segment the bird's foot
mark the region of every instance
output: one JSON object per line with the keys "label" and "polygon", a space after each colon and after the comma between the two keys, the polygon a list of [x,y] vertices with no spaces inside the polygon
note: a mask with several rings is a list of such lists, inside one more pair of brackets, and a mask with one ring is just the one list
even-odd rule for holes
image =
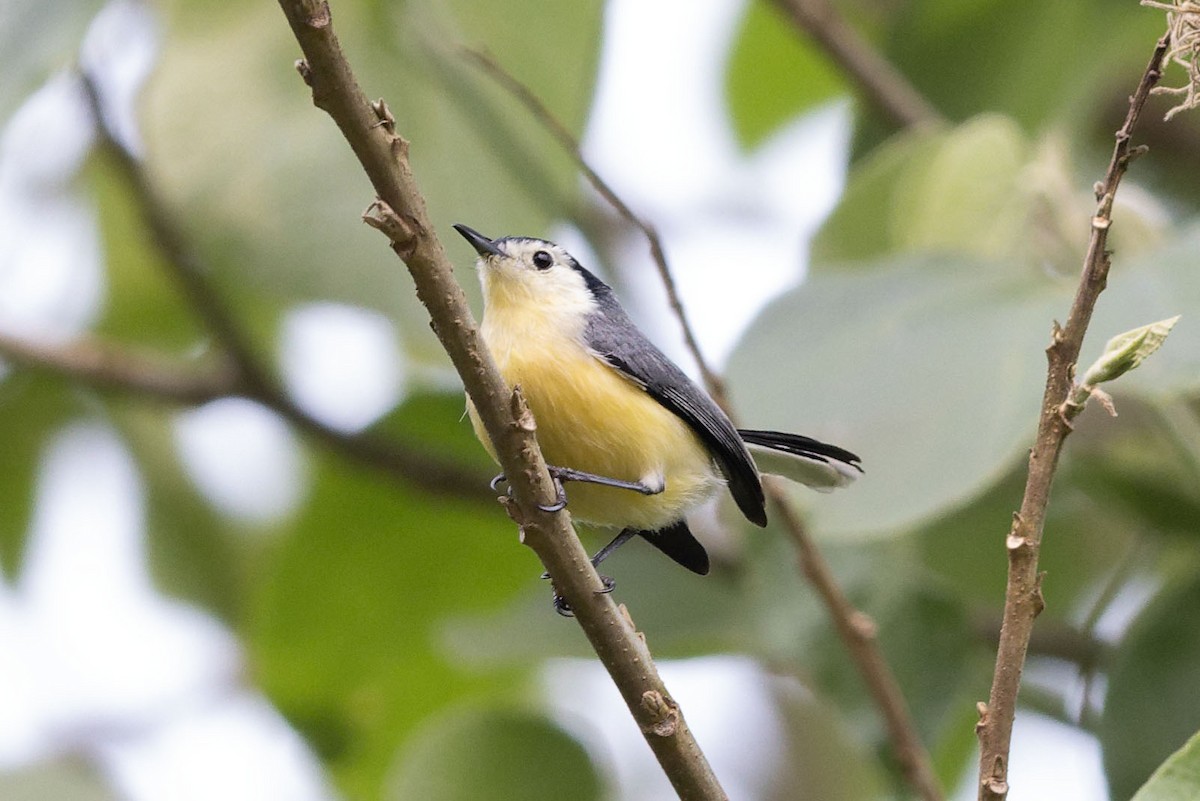
{"label": "bird's foot", "polygon": [[[552,601],[555,611],[560,615],[566,617],[574,617],[574,613],[569,603],[563,596],[555,592],[553,595]],[[595,591],[599,594],[607,594],[612,592],[615,587],[616,583],[612,578],[601,574],[600,577],[602,584],[602,589]],[[543,578],[549,578],[548,574],[543,574]]]}

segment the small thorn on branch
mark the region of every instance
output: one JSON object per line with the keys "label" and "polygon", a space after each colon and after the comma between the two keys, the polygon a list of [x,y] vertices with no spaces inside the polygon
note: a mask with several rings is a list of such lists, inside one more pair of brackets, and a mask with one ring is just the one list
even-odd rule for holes
{"label": "small thorn on branch", "polygon": [[386,235],[392,244],[393,248],[403,257],[410,255],[416,245],[416,230],[414,226],[394,211],[391,206],[380,198],[376,198],[362,214],[362,219],[367,225],[380,231]]}
{"label": "small thorn on branch", "polygon": [[1032,599],[1034,606],[1034,617],[1039,616],[1046,606],[1042,588],[1043,580],[1046,574],[1046,571],[1039,571],[1036,576],[1034,588],[1032,594]]}
{"label": "small thorn on branch", "polygon": [[395,118],[383,97],[377,100],[371,103],[371,108],[379,120],[374,127],[383,127],[388,133],[395,133]]}
{"label": "small thorn on branch", "polygon": [[976,734],[989,725],[989,709],[986,702],[981,701],[976,703],[976,708],[979,718],[975,726],[975,730]]}
{"label": "small thorn on branch", "polygon": [[679,717],[676,705],[657,691],[650,690],[643,693],[641,701],[641,705],[650,717],[647,731],[661,737],[669,737],[674,735],[678,729]]}

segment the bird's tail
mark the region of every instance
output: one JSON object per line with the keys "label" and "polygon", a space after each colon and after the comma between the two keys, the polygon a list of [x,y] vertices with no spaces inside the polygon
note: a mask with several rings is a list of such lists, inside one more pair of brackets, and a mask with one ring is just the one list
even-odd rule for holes
{"label": "bird's tail", "polygon": [[863,472],[857,455],[846,450],[805,436],[772,431],[738,429],[738,433],[746,444],[761,473],[781,476],[821,491],[827,491],[848,485]]}

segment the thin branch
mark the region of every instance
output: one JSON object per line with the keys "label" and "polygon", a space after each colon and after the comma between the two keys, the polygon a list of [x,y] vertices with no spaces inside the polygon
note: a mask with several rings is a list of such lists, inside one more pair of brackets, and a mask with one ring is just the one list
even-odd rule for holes
{"label": "thin branch", "polygon": [[35,342],[0,333],[0,356],[25,370],[45,372],[85,386],[193,407],[225,397],[251,397],[274,411],[318,443],[348,459],[382,471],[419,488],[439,495],[478,499],[482,496],[478,489],[488,477],[370,434],[348,434],[318,421],[281,394],[256,396],[229,359],[215,359],[203,364],[185,366],[152,353],[142,353],[132,348],[86,337],[61,345]]}
{"label": "thin branch", "polygon": [[335,36],[328,4],[317,0],[279,0],[305,58],[296,65],[312,91],[314,104],[332,117],[360,161],[379,197],[363,217],[388,235],[394,250],[411,272],[419,297],[428,309],[435,332],[455,366],[495,448],[512,490],[507,509],[521,527],[522,541],[536,552],[614,681],[677,793],[684,799],[722,799],[727,798],[657,672],[646,644],[625,612],[612,601],[573,530],[568,513],[543,511],[556,503],[556,493],[535,439],[535,424],[519,391],[507,388],[481,338],[462,291],[433,228],[408,161],[408,143],[396,133],[394,119],[383,102],[371,103],[361,90]]}
{"label": "thin branch", "polygon": [[785,14],[802,34],[810,36],[841,69],[856,83],[867,100],[898,128],[936,124],[944,121],[944,117],[907,79],[900,71],[869,44],[840,14],[828,0],[772,0],[773,4]]}
{"label": "thin branch", "polygon": [[641,231],[649,243],[650,252],[666,291],[670,307],[680,322],[686,346],[698,365],[704,382],[714,399],[723,406],[727,405],[727,397],[723,381],[717,373],[711,369],[704,358],[679,296],[675,282],[668,267],[663,246],[656,228],[634,212],[584,159],[579,141],[544,104],[539,97],[508,71],[486,50],[464,47],[463,52],[489,76],[526,107],[531,114],[560,144],[595,190],[629,223]]}
{"label": "thin branch", "polygon": [[[900,688],[878,645],[875,624],[868,615],[855,608],[843,591],[784,489],[773,481],[764,483],[764,492],[796,546],[801,570],[821,597],[842,639],[881,712],[899,764],[907,780],[926,801],[939,801],[943,796],[928,754],[922,743]],[[494,79],[524,105],[558,140],[598,192],[627,220],[645,234],[672,308],[680,323],[689,349],[698,364],[707,391],[731,418],[736,419],[722,381],[704,357],[676,290],[674,280],[655,228],[635,214],[585,160],[578,142],[535,94],[486,52],[464,47],[465,52]]]}
{"label": "thin branch", "polygon": [[1050,490],[1064,440],[1071,431],[1071,420],[1083,408],[1067,402],[1073,385],[1074,369],[1098,296],[1105,287],[1111,261],[1106,247],[1114,196],[1131,160],[1144,150],[1131,147],[1132,130],[1151,91],[1161,77],[1164,59],[1170,47],[1169,32],[1160,39],[1131,100],[1123,126],[1118,130],[1111,160],[1104,181],[1096,185],[1097,208],[1091,222],[1091,235],[1079,284],[1065,327],[1053,326],[1052,342],[1047,349],[1048,370],[1035,443],[1030,453],[1028,473],[1023,499],[1006,539],[1008,574],[1004,612],[993,682],[987,704],[979,704],[980,716],[976,729],[980,743],[979,800],[999,801],[1007,796],[1009,751],[1020,681],[1035,619],[1044,606],[1038,560]]}
{"label": "thin branch", "polygon": [[198,405],[238,392],[239,374],[228,364],[186,367],[171,363],[151,354],[144,354],[89,338],[78,339],[64,346],[39,343],[0,333],[0,356],[25,369],[46,372],[102,389],[118,390],[185,405]]}
{"label": "thin branch", "polygon": [[81,79],[95,124],[99,146],[111,156],[122,177],[131,188],[140,213],[190,307],[195,311],[241,373],[241,379],[257,393],[266,393],[272,382],[267,372],[261,368],[249,344],[213,285],[208,271],[188,244],[180,226],[168,211],[168,207],[159,197],[142,164],[115,136],[108,122],[98,84],[85,72]]}

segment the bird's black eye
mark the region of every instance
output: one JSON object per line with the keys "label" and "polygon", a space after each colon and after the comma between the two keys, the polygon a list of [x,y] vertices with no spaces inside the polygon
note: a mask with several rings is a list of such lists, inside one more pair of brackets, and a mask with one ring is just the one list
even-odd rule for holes
{"label": "bird's black eye", "polygon": [[549,268],[553,265],[554,261],[553,257],[547,251],[539,250],[533,254],[532,260],[535,267],[540,270],[544,270]]}

